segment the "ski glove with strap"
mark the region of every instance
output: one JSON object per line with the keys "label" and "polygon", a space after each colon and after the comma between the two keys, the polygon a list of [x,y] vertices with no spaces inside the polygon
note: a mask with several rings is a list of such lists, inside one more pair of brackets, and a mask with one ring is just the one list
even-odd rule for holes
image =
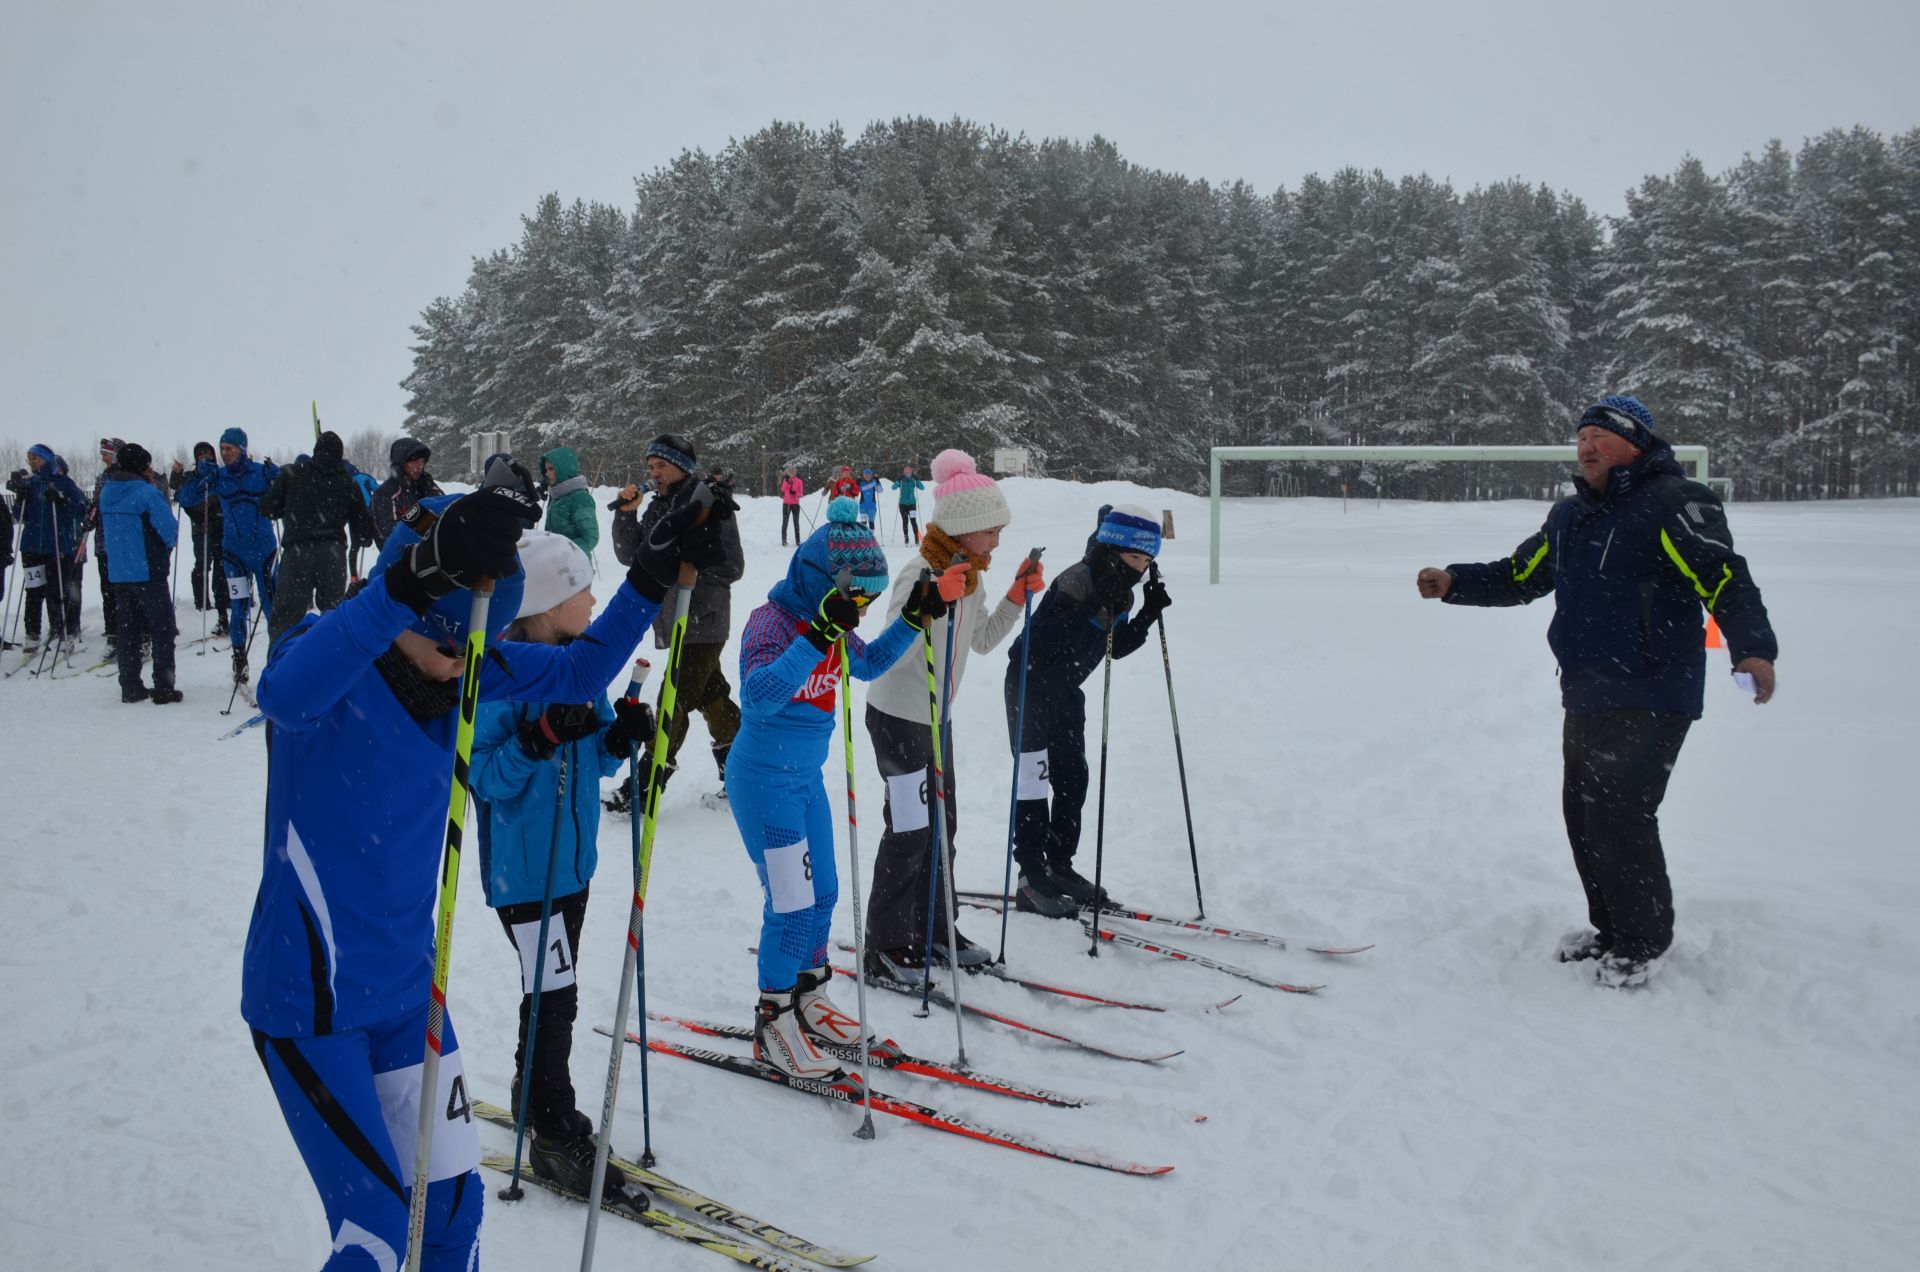
{"label": "ski glove with strap", "polygon": [[725,558],[722,525],[737,509],[730,484],[704,477],[695,483],[687,498],[670,511],[653,528],[646,541],[638,548],[627,574],[628,582],[644,597],[658,604],[663,601],[683,563],[701,571],[722,563]]}
{"label": "ski glove with strap", "polygon": [[402,523],[417,530],[426,524],[421,542],[410,547],[385,573],[390,596],[422,615],[434,601],[458,589],[467,589],[480,579],[506,577],[517,571],[516,548],[521,532],[537,518],[538,510],[520,490],[505,486],[484,487],[453,502],[429,525],[430,512],[417,504]]}
{"label": "ski glove with strap", "polygon": [[648,703],[623,698],[615,700],[613,707],[616,719],[603,737],[608,754],[625,759],[632,753],[635,746],[648,744],[657,732],[654,708]]}
{"label": "ski glove with strap", "polygon": [[524,720],[517,731],[521,748],[531,759],[544,760],[551,758],[559,745],[590,736],[600,728],[600,719],[593,704],[554,704],[546,707],[538,715]]}
{"label": "ski glove with strap", "polygon": [[804,635],[823,655],[827,654],[836,642],[858,625],[863,611],[853,598],[835,589],[828,593],[821,602],[815,616]]}

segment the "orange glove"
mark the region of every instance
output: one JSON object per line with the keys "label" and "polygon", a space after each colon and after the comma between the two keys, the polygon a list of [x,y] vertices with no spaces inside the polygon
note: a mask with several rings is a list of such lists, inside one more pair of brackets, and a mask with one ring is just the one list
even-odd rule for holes
{"label": "orange glove", "polygon": [[965,593],[967,576],[972,567],[971,562],[961,561],[950,566],[937,577],[937,588],[942,600],[950,605],[959,599]]}
{"label": "orange glove", "polygon": [[1017,603],[1024,603],[1025,598],[1038,594],[1044,590],[1046,585],[1043,565],[1039,562],[1024,559],[1016,572],[1013,583],[1007,594],[1007,600]]}

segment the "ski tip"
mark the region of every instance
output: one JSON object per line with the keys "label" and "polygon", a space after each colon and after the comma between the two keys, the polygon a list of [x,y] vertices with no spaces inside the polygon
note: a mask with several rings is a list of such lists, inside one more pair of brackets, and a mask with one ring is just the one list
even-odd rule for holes
{"label": "ski tip", "polygon": [[1360,954],[1375,949],[1375,944],[1370,944],[1354,947],[1333,947],[1311,946],[1305,947],[1312,953],[1324,956],[1344,956]]}
{"label": "ski tip", "polygon": [[1210,1013],[1220,1011],[1240,1001],[1243,995],[1237,994],[1229,998],[1208,1006],[1203,1010]]}

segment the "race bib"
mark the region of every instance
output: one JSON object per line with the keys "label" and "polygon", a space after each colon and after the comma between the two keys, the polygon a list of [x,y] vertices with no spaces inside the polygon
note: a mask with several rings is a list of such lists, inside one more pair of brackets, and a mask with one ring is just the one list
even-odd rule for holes
{"label": "race bib", "polygon": [[512,935],[521,955],[524,993],[533,994],[535,987],[535,975],[544,952],[544,971],[541,975],[540,988],[543,993],[575,984],[574,959],[564,922],[556,914],[549,923],[544,951],[539,948],[540,922],[536,919],[514,924]]}
{"label": "race bib", "polygon": [[768,849],[764,855],[767,883],[772,909],[777,913],[791,913],[811,907],[815,902],[812,862],[808,842],[802,841],[781,847]]}
{"label": "race bib", "polygon": [[[459,1049],[441,1056],[434,1102],[442,1117],[432,1135],[428,1178],[430,1183],[460,1176],[479,1167],[478,1135]],[[374,1075],[374,1081],[389,1138],[401,1163],[409,1168],[414,1159],[418,1127],[420,1086],[423,1064],[416,1064]]]}
{"label": "race bib", "polygon": [[251,577],[246,575],[230,576],[226,579],[229,598],[236,601],[250,599],[253,593],[253,589]]}
{"label": "race bib", "polygon": [[45,565],[34,565],[26,567],[24,573],[25,587],[29,589],[41,588],[45,586],[47,581],[47,571]]}
{"label": "race bib", "polygon": [[926,770],[886,777],[888,809],[892,832],[902,834],[926,829],[930,824],[930,813],[928,805],[929,779]]}
{"label": "race bib", "polygon": [[1016,798],[1022,801],[1051,798],[1050,776],[1050,767],[1047,750],[1021,752],[1020,758]]}

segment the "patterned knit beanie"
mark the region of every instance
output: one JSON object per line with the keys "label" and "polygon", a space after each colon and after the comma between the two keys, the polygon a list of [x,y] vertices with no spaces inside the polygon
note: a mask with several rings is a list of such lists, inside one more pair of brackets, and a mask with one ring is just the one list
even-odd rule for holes
{"label": "patterned knit beanie", "polygon": [[1629,395],[1611,395],[1602,398],[1582,415],[1578,427],[1596,426],[1615,433],[1643,451],[1649,448],[1655,440],[1653,414],[1636,398]]}
{"label": "patterned knit beanie", "polygon": [[861,520],[859,504],[850,497],[842,496],[832,500],[828,512],[828,567],[830,576],[837,578],[842,569],[851,569],[852,586],[871,596],[883,595],[888,588],[889,568],[886,558],[873,533]]}
{"label": "patterned knit beanie", "polygon": [[1105,513],[1095,536],[1097,542],[1107,544],[1122,552],[1140,552],[1157,557],[1161,547],[1161,531],[1159,523],[1147,509],[1138,505],[1124,504],[1114,506]]}
{"label": "patterned knit beanie", "polygon": [[952,536],[1005,527],[1011,520],[1010,511],[994,479],[977,472],[974,458],[959,449],[948,449],[935,456],[931,464],[935,501],[931,522]]}
{"label": "patterned knit beanie", "polygon": [[645,453],[646,458],[658,458],[688,474],[697,472],[697,455],[692,443],[680,435],[664,434],[652,440]]}

